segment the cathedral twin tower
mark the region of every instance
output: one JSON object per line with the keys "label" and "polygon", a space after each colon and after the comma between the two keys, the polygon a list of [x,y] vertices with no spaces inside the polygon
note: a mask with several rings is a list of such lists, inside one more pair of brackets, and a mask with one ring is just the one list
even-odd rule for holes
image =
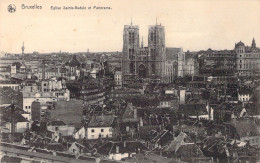
{"label": "cathedral twin tower", "polygon": [[165,71],[166,56],[165,39],[165,33],[164,26],[158,25],[149,26],[148,43],[148,47],[143,47],[143,39],[140,47],[139,38],[139,26],[133,26],[131,22],[131,25],[125,25],[123,33],[123,47],[122,66],[122,70],[123,80],[124,84],[128,84],[138,80],[139,79],[146,80],[154,82],[162,82],[167,75]]}

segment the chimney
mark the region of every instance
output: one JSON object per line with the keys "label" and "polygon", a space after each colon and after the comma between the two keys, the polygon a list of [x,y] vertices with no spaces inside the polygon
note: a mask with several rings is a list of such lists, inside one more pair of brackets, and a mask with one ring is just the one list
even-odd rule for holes
{"label": "chimney", "polygon": [[143,120],[141,116],[140,119],[140,126],[143,126]]}
{"label": "chimney", "polygon": [[180,90],[180,96],[179,94],[180,104],[185,104],[186,92],[186,90],[184,89],[182,90]]}
{"label": "chimney", "polygon": [[116,146],[116,152],[118,155],[119,151],[119,146]]}
{"label": "chimney", "polygon": [[45,60],[43,60],[43,64],[42,75],[42,80],[45,80]]}

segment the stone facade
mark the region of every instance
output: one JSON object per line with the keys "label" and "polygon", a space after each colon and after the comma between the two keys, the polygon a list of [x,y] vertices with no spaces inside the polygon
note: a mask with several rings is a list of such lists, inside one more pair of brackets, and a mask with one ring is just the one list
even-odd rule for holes
{"label": "stone facade", "polygon": [[250,76],[260,76],[260,49],[256,47],[256,44],[254,38],[251,46],[245,46],[243,42],[240,41],[239,43],[235,44],[235,50],[237,58],[236,63],[237,68],[237,72],[238,76],[245,76],[243,77]]}
{"label": "stone facade", "polygon": [[[123,84],[127,84],[136,81],[141,81],[137,79],[152,81],[155,82],[167,82],[173,77],[168,76],[173,75],[172,70],[172,64],[166,68],[166,59],[165,36],[165,31],[164,26],[160,25],[154,25],[149,27],[148,40],[148,47],[144,47],[143,40],[140,47],[139,40],[139,27],[131,25],[124,25],[123,44],[122,70],[123,80]],[[167,73],[166,69],[171,70]]]}

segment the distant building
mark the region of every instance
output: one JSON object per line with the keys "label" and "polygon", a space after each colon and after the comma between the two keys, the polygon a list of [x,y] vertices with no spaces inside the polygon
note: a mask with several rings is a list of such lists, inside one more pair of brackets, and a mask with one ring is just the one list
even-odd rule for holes
{"label": "distant building", "polygon": [[103,156],[108,158],[108,159],[120,161],[121,160],[124,158],[133,157],[133,155],[138,153],[143,152],[148,150],[148,148],[140,142],[138,141],[124,141],[114,142],[110,141],[108,142],[107,142],[99,148],[97,149],[97,153]]}
{"label": "distant building", "polygon": [[0,88],[9,88],[7,87],[14,89],[12,90],[18,91],[20,90],[20,86],[22,82],[21,80],[9,79],[9,78],[7,79],[3,78],[1,79],[0,80]]}
{"label": "distant building", "polygon": [[12,77],[12,75],[17,73],[17,71],[16,64],[12,64],[11,66],[11,70],[10,74]]}
{"label": "distant building", "polygon": [[241,41],[235,44],[235,49],[237,61],[236,63],[238,76],[244,76],[242,77],[251,76],[259,76],[260,74],[260,49],[256,47],[256,44],[254,38],[251,46],[244,46],[246,45],[242,42]]}
{"label": "distant building", "polygon": [[122,79],[122,71],[120,70],[115,70],[114,77],[116,87],[118,88],[122,87],[122,82],[123,84]]}
{"label": "distant building", "polygon": [[186,62],[185,58],[185,54],[182,49],[181,47],[178,53],[178,61],[177,59],[178,67],[178,71],[177,76],[182,77],[184,76],[185,72],[185,62]]}
{"label": "distant building", "polygon": [[239,119],[233,123],[239,136],[241,141],[248,141],[251,146],[254,146],[258,148],[260,147],[260,133],[258,129],[257,125],[254,121],[253,119]]}
{"label": "distant building", "polygon": [[1,123],[0,125],[1,129],[1,133],[4,132],[11,133],[12,131],[16,133],[22,133],[29,129],[30,125],[28,120],[23,116],[25,112],[21,110],[20,109],[20,108],[14,105],[15,109],[15,112],[12,112],[11,109],[12,105],[11,104],[7,105],[6,104],[0,106],[0,115]]}
{"label": "distant building", "polygon": [[182,77],[186,75],[192,76],[193,75],[198,75],[199,71],[199,67],[197,66],[199,66],[196,56],[197,55],[189,52],[184,53],[181,48],[178,54],[178,71],[177,76]]}
{"label": "distant building", "polygon": [[206,54],[205,60],[204,71],[208,70],[209,71],[210,71],[212,76],[230,76],[235,75],[236,69],[236,54],[234,50],[224,50],[218,51],[208,50]]}
{"label": "distant building", "polygon": [[78,100],[76,101],[55,101],[53,104],[53,109],[51,110],[49,110],[50,117],[48,117],[52,120],[58,119],[61,120],[67,124],[79,124],[82,122],[83,106],[83,102],[82,100]]}
{"label": "distant building", "polygon": [[86,139],[93,139],[106,138],[111,138],[113,135],[113,127],[114,119],[115,119],[114,115],[101,115],[99,116],[95,115],[91,117],[90,121],[87,126],[86,129]]}
{"label": "distant building", "polygon": [[55,78],[47,80],[42,80],[41,83],[41,91],[44,92],[50,92],[55,90],[59,90],[66,89],[66,85],[64,80],[58,80]]}
{"label": "distant building", "polygon": [[55,91],[51,92],[23,92],[23,110],[31,114],[32,104],[34,101],[39,102],[42,104],[44,104],[48,102],[59,101],[69,101],[70,99],[70,91],[66,89],[66,90]]}
{"label": "distant building", "polygon": [[[123,84],[127,84],[138,81],[136,79],[147,79],[153,82],[169,82],[169,79],[174,78],[170,75],[173,75],[173,67],[168,65],[166,66],[166,59],[165,36],[165,31],[164,26],[160,25],[154,25],[149,27],[148,40],[148,47],[144,47],[143,40],[140,47],[139,38],[139,26],[133,26],[131,22],[131,26],[127,25],[124,26],[123,40],[123,49],[122,66]],[[166,67],[168,67],[167,70],[169,71],[166,71]]]}
{"label": "distant building", "polygon": [[38,122],[46,120],[50,118],[50,110],[53,109],[53,104],[52,102],[48,103],[48,102],[43,104],[39,102],[34,101],[33,103],[32,101],[31,112],[31,120],[34,121],[38,121]]}

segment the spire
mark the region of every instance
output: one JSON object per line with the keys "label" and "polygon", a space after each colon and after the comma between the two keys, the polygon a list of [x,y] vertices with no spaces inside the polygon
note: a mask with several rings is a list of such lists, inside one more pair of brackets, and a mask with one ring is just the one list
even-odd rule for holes
{"label": "spire", "polygon": [[157,24],[157,16],[156,18],[156,26]]}
{"label": "spire", "polygon": [[253,38],[251,46],[251,48],[256,48],[256,46],[255,39]]}
{"label": "spire", "polygon": [[131,17],[131,27],[132,25],[132,15]]}
{"label": "spire", "polygon": [[22,49],[22,56],[24,53],[24,49],[25,49],[24,45],[24,41],[21,49]]}

